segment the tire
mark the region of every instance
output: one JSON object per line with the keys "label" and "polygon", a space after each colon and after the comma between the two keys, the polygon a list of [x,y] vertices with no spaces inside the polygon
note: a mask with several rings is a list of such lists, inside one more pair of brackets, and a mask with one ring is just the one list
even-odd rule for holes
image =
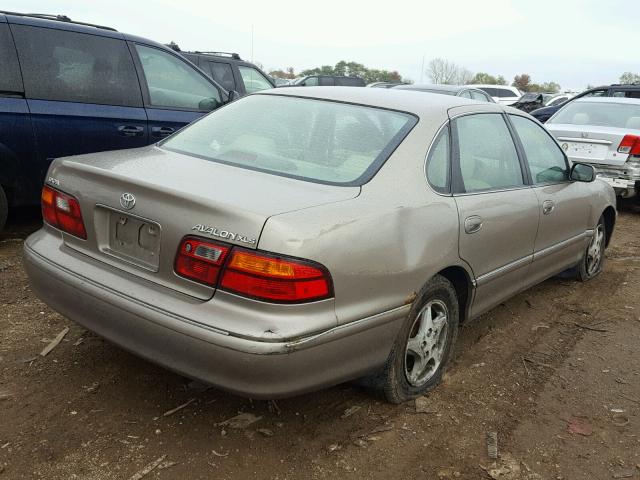
{"label": "tire", "polygon": [[2,231],[5,225],[7,219],[8,213],[8,201],[5,193],[1,185],[0,188],[0,232]]}
{"label": "tire", "polygon": [[[418,294],[409,314],[395,342],[381,375],[380,382],[387,400],[392,403],[399,404],[422,395],[436,387],[441,381],[444,372],[452,356],[458,331],[459,319],[459,308],[456,292],[452,284],[445,278],[438,275],[428,282]],[[431,320],[429,323],[429,312],[431,312]],[[438,323],[433,321],[439,319]],[[420,354],[414,352],[419,350]]]}
{"label": "tire", "polygon": [[606,228],[603,216],[601,216],[595,229],[594,234],[589,244],[585,250],[583,257],[577,267],[577,277],[579,281],[584,282],[592,279],[602,272],[604,266],[605,260]]}

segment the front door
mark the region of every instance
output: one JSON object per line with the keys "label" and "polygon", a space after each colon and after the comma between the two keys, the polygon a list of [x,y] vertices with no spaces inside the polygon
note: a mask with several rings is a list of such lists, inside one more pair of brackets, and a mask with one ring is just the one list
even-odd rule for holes
{"label": "front door", "polygon": [[135,54],[139,72],[143,85],[143,92],[149,125],[151,142],[156,142],[171,134],[210,111],[220,106],[222,101],[220,92],[211,80],[189,62],[171,52],[152,46],[137,44],[129,44]]}
{"label": "front door", "polygon": [[452,123],[453,143],[453,189],[459,217],[459,255],[471,266],[477,283],[475,297],[472,307],[472,316],[480,314],[523,289],[525,284],[524,275],[531,263],[538,224],[538,199],[528,184],[514,141],[503,115],[499,113],[480,113],[457,117]]}
{"label": "front door", "polygon": [[591,217],[588,185],[581,182],[571,182],[569,178],[570,169],[566,157],[556,142],[545,129],[526,117],[510,114],[509,118],[520,141],[537,198],[540,212],[540,222],[534,248],[534,259],[527,281],[529,285],[535,284],[565,269],[573,266],[579,262],[589,241],[587,230],[596,226],[587,224]]}

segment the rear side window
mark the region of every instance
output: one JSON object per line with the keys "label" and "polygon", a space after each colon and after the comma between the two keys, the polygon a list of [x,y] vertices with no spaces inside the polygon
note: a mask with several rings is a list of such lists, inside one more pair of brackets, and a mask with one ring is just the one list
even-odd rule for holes
{"label": "rear side window", "polygon": [[136,44],[136,49],[140,58],[149,91],[150,102],[152,106],[203,111],[209,111],[220,105],[221,99],[218,90],[197,71],[186,62],[175,56],[159,49]]}
{"label": "rear side window", "polygon": [[448,127],[442,130],[431,149],[427,161],[427,178],[430,185],[437,193],[449,193],[450,177],[450,153],[449,155],[450,136]]}
{"label": "rear side window", "polygon": [[15,48],[8,24],[0,24],[0,94],[4,92],[11,92],[18,93],[23,91],[22,85],[22,81]]}
{"label": "rear side window", "polygon": [[631,98],[640,98],[640,89],[638,90],[617,91],[616,90],[613,94],[614,97]]}
{"label": "rear side window", "polygon": [[541,126],[526,118],[514,115],[509,115],[522,144],[533,180],[535,184],[556,183],[569,180],[569,170],[564,156],[560,148],[557,144]]}
{"label": "rear side window", "polygon": [[486,191],[519,187],[524,185],[524,181],[518,155],[509,130],[501,114],[477,114],[460,117],[455,122],[458,140],[458,161],[461,182],[457,189],[458,193]]}
{"label": "rear side window", "polygon": [[236,90],[236,87],[234,79],[231,65],[227,63],[215,62],[207,62],[213,79],[228,91]]}
{"label": "rear side window", "polygon": [[261,95],[257,94],[234,102],[190,125],[162,143],[163,148],[221,163],[309,181],[339,185],[361,185],[372,177],[417,121],[415,117],[409,114],[377,108],[320,100],[274,95]]}
{"label": "rear side window", "polygon": [[243,66],[239,66],[238,68],[247,92],[250,93],[266,89],[274,88],[273,87],[270,82],[259,72],[254,68]]}
{"label": "rear side window", "polygon": [[359,78],[343,77],[345,78],[336,78],[335,81],[336,85],[343,86],[351,86],[355,87],[364,86],[363,81]]}
{"label": "rear side window", "polygon": [[510,90],[506,89],[495,89],[496,91],[496,97],[507,98],[515,97],[520,96],[514,92]]}
{"label": "rear side window", "polygon": [[124,41],[115,39],[80,33],[19,25],[13,25],[12,29],[20,57],[24,81],[25,93],[27,98],[124,106],[142,106],[141,92],[130,53]]}
{"label": "rear side window", "polygon": [[588,125],[621,128],[634,128],[640,120],[640,104],[636,103],[608,102],[582,101],[575,101],[568,104],[561,109],[550,119],[549,123],[554,124]]}
{"label": "rear side window", "polygon": [[333,86],[335,85],[334,78],[330,77],[320,77],[319,80],[319,85],[322,86]]}

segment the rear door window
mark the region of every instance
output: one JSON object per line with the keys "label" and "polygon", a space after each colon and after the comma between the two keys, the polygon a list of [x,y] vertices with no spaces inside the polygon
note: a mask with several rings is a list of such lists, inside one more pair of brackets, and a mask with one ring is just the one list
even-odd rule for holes
{"label": "rear door window", "polygon": [[471,92],[467,90],[464,90],[459,96],[464,98],[471,99],[472,97]]}
{"label": "rear door window", "polygon": [[523,147],[532,178],[535,184],[556,183],[569,180],[569,171],[565,157],[557,143],[551,137],[544,128],[529,119],[515,115],[510,115],[509,117],[517,133]]}
{"label": "rear door window", "polygon": [[66,31],[20,25],[12,25],[12,30],[20,57],[26,97],[34,99],[50,100],[138,107],[142,105],[141,93],[132,58],[125,42],[121,40],[93,35]]}
{"label": "rear door window", "polygon": [[460,117],[455,121],[458,145],[457,164],[459,181],[456,189],[457,193],[468,193],[515,188],[522,187],[525,183],[518,155],[506,122],[501,114],[477,114]]}
{"label": "rear door window", "polygon": [[215,62],[209,61],[207,63],[209,67],[212,78],[224,88],[228,91],[236,90],[236,87],[233,75],[232,67],[229,63],[219,62]]}
{"label": "rear door window", "polygon": [[18,62],[16,51],[8,24],[0,24],[0,94],[5,93],[19,93],[23,91],[21,75]]}
{"label": "rear door window", "polygon": [[151,106],[202,111],[210,111],[221,104],[221,99],[217,88],[187,62],[169,53],[159,49],[142,45],[136,43],[135,47],[141,62],[149,93],[149,101]]}
{"label": "rear door window", "polygon": [[239,71],[246,89],[247,93],[250,93],[262,90],[267,89],[273,88],[272,84],[259,71],[254,68],[245,66],[238,66]]}
{"label": "rear door window", "polygon": [[335,84],[334,78],[330,77],[328,77],[322,76],[324,77],[319,77],[319,85],[322,86],[334,86]]}
{"label": "rear door window", "polygon": [[640,89],[636,90],[617,91],[613,92],[613,96],[615,97],[630,98],[640,98]]}
{"label": "rear door window", "polygon": [[446,126],[441,132],[431,149],[427,161],[427,178],[429,183],[434,190],[439,193],[448,193],[450,182],[450,156],[449,151],[450,137],[449,130]]}
{"label": "rear door window", "polygon": [[335,80],[335,84],[341,86],[348,86],[357,87],[362,86],[363,81],[359,78],[345,77],[343,78],[336,78]]}

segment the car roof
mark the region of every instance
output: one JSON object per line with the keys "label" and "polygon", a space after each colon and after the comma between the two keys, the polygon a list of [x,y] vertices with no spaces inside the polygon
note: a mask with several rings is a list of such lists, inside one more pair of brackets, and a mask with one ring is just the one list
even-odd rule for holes
{"label": "car roof", "polygon": [[481,87],[498,88],[502,88],[510,90],[513,90],[517,88],[509,85],[485,84],[469,84],[468,87],[480,88]]}
{"label": "car roof", "polygon": [[481,110],[501,112],[512,110],[493,103],[481,102],[461,97],[412,90],[363,88],[357,89],[350,87],[323,87],[319,86],[302,88],[296,87],[281,87],[276,89],[257,92],[252,95],[277,95],[328,100],[383,108],[402,111],[420,116],[428,116],[433,114],[435,108],[445,112],[451,108],[468,106],[476,108],[485,107]]}
{"label": "car roof", "polygon": [[619,97],[582,97],[572,101],[572,103],[610,103],[629,104],[633,104],[640,105],[640,99],[633,98]]}

